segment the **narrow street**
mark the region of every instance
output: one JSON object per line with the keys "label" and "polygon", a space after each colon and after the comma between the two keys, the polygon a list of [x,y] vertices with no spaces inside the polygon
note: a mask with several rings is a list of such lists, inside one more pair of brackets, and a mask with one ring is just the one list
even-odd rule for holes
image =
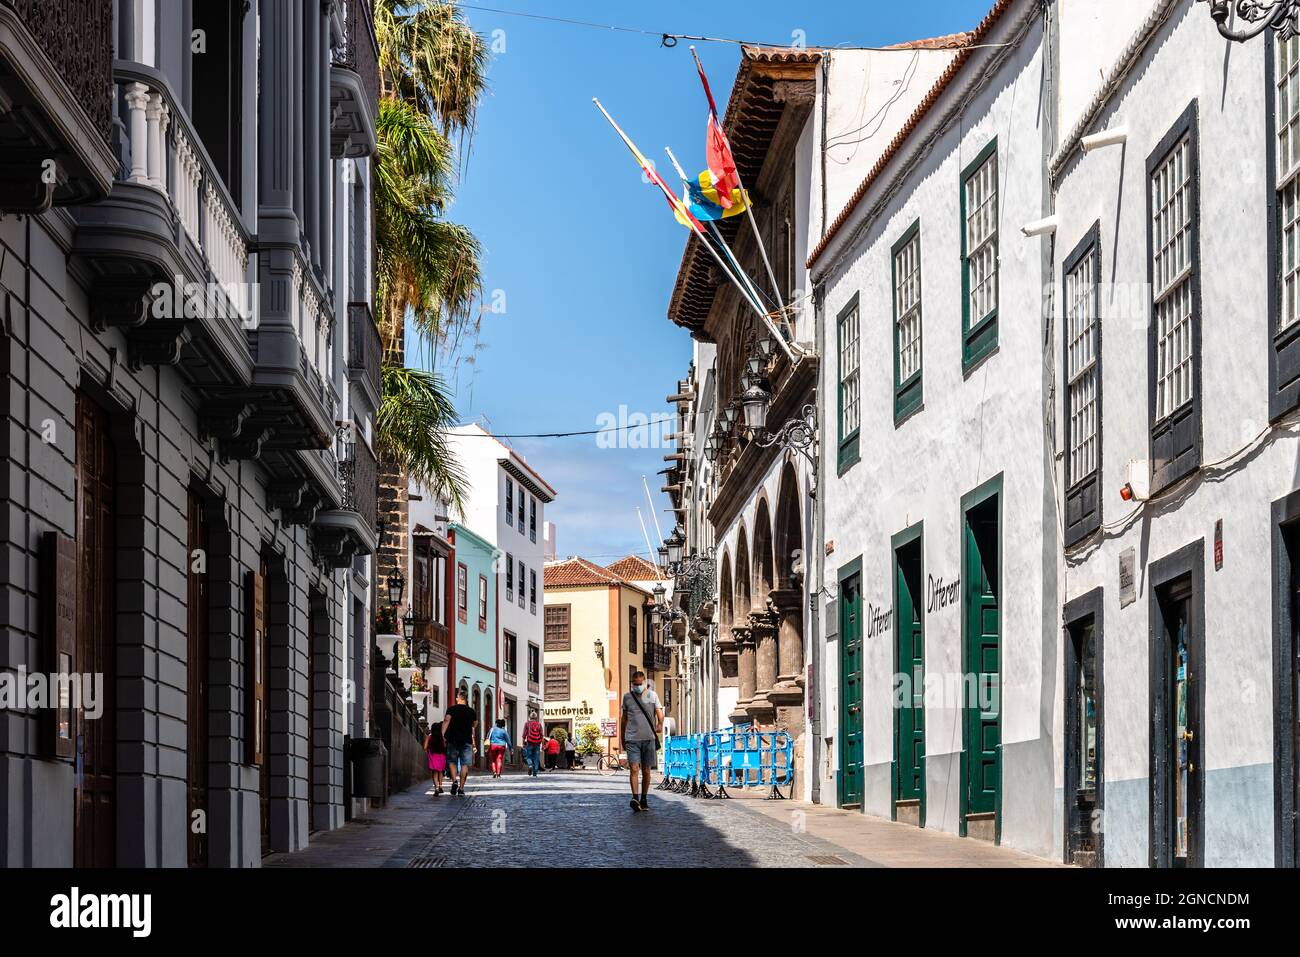
{"label": "narrow street", "polygon": [[427,787],[413,788],[391,799],[388,806],[335,831],[313,835],[311,846],[302,852],[272,855],[262,862],[267,867],[729,867],[1051,867],[1051,863],[1008,849],[804,802],[767,801],[758,793],[737,792],[731,800],[703,800],[652,789],[650,813],[633,813],[627,805],[628,789],[624,776],[603,777],[592,771],[556,772],[531,779],[518,772],[493,781],[489,776],[471,777],[468,797],[432,796]]}

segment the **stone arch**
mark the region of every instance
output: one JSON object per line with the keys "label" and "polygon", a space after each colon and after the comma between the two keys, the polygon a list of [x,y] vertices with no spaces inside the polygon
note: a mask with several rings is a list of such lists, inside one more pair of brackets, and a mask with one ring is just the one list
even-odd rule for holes
{"label": "stone arch", "polygon": [[806,557],[802,556],[803,540],[799,485],[793,464],[787,461],[782,471],[775,520],[775,567],[777,587],[784,589],[800,586],[794,574],[796,554],[802,559],[799,564],[806,574]]}
{"label": "stone arch", "polygon": [[763,497],[759,504],[755,524],[752,559],[754,583],[753,594],[755,605],[761,608],[765,603],[770,592],[776,585],[774,573],[771,522],[767,500]]}
{"label": "stone arch", "polygon": [[738,533],[736,560],[734,580],[734,591],[735,595],[733,609],[734,613],[742,622],[750,611],[752,603],[752,583],[750,571],[748,546],[745,529],[742,524]]}
{"label": "stone arch", "polygon": [[724,550],[721,561],[718,588],[719,612],[719,621],[722,638],[726,638],[734,621],[734,597],[732,587],[731,559],[729,553]]}

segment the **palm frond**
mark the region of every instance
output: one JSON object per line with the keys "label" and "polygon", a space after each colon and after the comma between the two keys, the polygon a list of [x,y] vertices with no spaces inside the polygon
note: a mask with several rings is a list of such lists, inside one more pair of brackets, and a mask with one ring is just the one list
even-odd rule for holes
{"label": "palm frond", "polygon": [[382,391],[380,407],[376,419],[376,433],[380,453],[413,479],[446,498],[458,510],[463,510],[468,480],[462,468],[452,454],[447,432],[456,425],[456,412],[442,376],[426,370],[386,364],[382,369]]}

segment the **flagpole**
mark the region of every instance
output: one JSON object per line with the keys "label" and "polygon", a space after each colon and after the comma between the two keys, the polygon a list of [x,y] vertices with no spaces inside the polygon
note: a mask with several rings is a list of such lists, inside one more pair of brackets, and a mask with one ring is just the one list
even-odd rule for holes
{"label": "flagpole", "polygon": [[[667,186],[659,175],[613,119],[597,98],[593,97],[594,103],[633,154],[644,171],[661,190],[675,211],[682,213],[689,226],[708,250],[723,271],[732,281],[742,293],[743,297],[755,310],[764,321],[770,324],[770,319],[762,309],[760,304],[751,300],[747,290],[732,272],[717,250],[710,245],[702,228],[696,219]],[[778,342],[794,362],[794,357],[783,336],[778,336]]]}
{"label": "flagpole", "polygon": [[[745,207],[746,216],[749,221],[777,301],[781,308],[783,322],[785,319],[786,307],[760,232],[750,204],[746,202]],[[706,82],[706,91],[710,104],[710,109],[718,129],[725,139],[726,134],[716,113],[716,108]],[[693,44],[690,49],[700,75],[704,78],[704,69]],[[745,194],[745,188],[738,167],[736,173],[737,183],[742,192],[742,198]],[[791,338],[795,334],[791,323]],[[730,151],[729,140],[727,146]]]}
{"label": "flagpole", "polygon": [[[733,266],[749,288],[755,301],[763,305],[763,296],[747,273],[740,265],[737,259],[721,235],[716,223],[711,220],[707,220],[710,231],[726,253]],[[687,185],[687,177],[684,170],[669,147],[665,147],[665,151],[683,183]],[[742,191],[742,203],[746,200]]]}
{"label": "flagpole", "polygon": [[[763,306],[761,294],[728,245],[714,222],[709,221],[707,226],[733,266],[737,275],[741,277],[749,289],[753,300],[759,307]],[[760,312],[765,325],[791,361],[795,361],[795,357],[786,343],[785,337],[773,323],[769,312],[760,308]],[[683,183],[686,183],[686,174],[669,147],[664,148]],[[741,193],[742,201],[748,206],[746,195],[742,189]]]}

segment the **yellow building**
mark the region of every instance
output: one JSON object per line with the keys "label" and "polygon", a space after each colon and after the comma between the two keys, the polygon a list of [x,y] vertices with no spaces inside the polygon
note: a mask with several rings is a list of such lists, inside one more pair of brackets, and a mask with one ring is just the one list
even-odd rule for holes
{"label": "yellow building", "polygon": [[649,619],[657,570],[647,561],[630,556],[608,569],[579,557],[549,562],[544,566],[545,634],[543,654],[544,696],[542,720],[548,734],[558,726],[572,733],[585,724],[617,723],[620,703],[636,670],[647,672],[668,716],[677,705],[678,691],[668,679],[673,660],[667,649],[658,646]]}

